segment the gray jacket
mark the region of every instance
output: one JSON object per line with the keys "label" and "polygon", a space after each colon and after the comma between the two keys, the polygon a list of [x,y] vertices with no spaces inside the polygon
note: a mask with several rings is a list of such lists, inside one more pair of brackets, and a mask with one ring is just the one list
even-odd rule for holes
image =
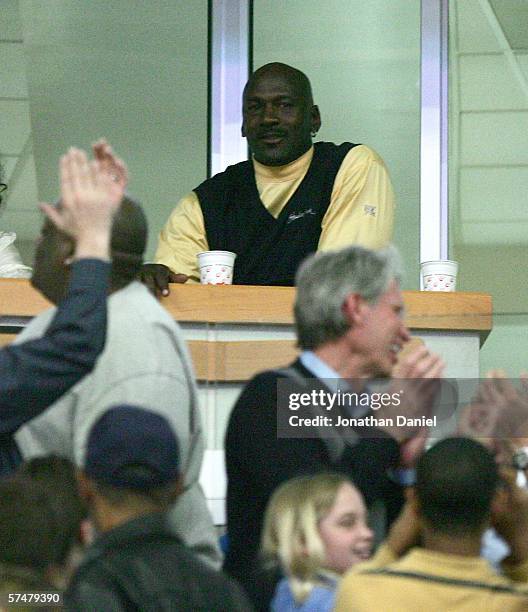
{"label": "gray jacket", "polygon": [[[171,524],[184,543],[201,555],[204,560],[216,567],[220,567],[221,559],[216,534],[199,481],[204,445],[204,438],[193,370],[180,327],[141,283],[133,282],[109,297],[106,345],[93,371],[49,408],[46,412],[28,423],[16,435],[16,441],[24,458],[55,453],[69,458],[79,466],[83,466],[87,437],[93,424],[109,407],[119,404],[132,404],[149,409],[162,415],[171,423],[179,440],[185,479],[185,490],[171,513]],[[51,309],[35,318],[17,338],[17,342],[41,336],[47,328],[55,310]]]}

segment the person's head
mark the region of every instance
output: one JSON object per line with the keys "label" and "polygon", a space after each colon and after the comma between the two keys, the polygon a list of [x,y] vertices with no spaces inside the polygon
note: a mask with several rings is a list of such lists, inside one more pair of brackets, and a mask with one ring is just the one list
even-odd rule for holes
{"label": "person's head", "polygon": [[297,291],[294,309],[298,346],[304,350],[315,350],[328,343],[334,342],[352,333],[350,348],[361,357],[371,376],[389,375],[399,350],[410,337],[403,321],[403,300],[399,285],[401,274],[400,256],[393,246],[375,252],[355,245],[339,250],[314,254],[306,259],[299,268],[296,278]]}
{"label": "person's head", "polygon": [[55,564],[64,567],[72,550],[77,544],[81,544],[81,523],[87,516],[87,509],[79,494],[75,472],[75,467],[71,461],[66,458],[54,455],[36,457],[22,464],[16,473],[45,488],[50,498],[50,503],[57,518],[60,529],[56,539],[56,555]]}
{"label": "person's head", "polygon": [[129,405],[121,405],[110,408],[94,423],[88,437],[83,470],[78,475],[81,492],[89,507],[98,528],[103,531],[116,525],[103,516],[107,508],[112,508],[113,521],[124,522],[132,517],[168,510],[182,490],[179,463],[179,445],[173,429],[164,417],[149,410]]}
{"label": "person's head", "polygon": [[0,562],[11,565],[32,569],[43,573],[52,565],[56,563],[62,549],[61,526],[52,504],[50,495],[43,484],[34,482],[22,476],[0,479]]}
{"label": "person's head", "polygon": [[[44,484],[31,480],[20,474],[6,478],[0,479],[0,563],[2,567],[0,574],[0,589],[4,592],[38,592],[65,589],[66,568],[62,565],[65,538],[61,518],[56,512],[56,506],[53,500],[53,492],[48,490]],[[50,605],[42,607],[42,610],[58,610],[58,606]],[[20,610],[30,609],[23,606]]]}
{"label": "person's head", "polygon": [[[112,270],[111,275],[111,289],[116,290],[130,283],[136,276],[142,264],[147,237],[147,224],[145,215],[140,205],[129,197],[125,196],[113,221],[111,241]],[[56,228],[50,220],[45,219],[37,245],[31,284],[53,303],[58,303],[65,295],[69,278],[69,268],[75,248],[74,240]]]}
{"label": "person's head", "polygon": [[243,91],[243,112],[242,135],[247,138],[249,146],[256,160],[263,164],[271,166],[283,165],[291,162],[303,155],[312,146],[312,135],[318,131],[321,125],[321,120],[318,108],[313,102],[312,92],[310,82],[304,73],[290,66],[280,63],[269,63],[256,70],[251,76]]}
{"label": "person's head", "polygon": [[344,475],[330,473],[323,473],[315,475],[295,478],[281,485],[272,495],[265,514],[262,541],[263,555],[277,561],[290,579],[296,600],[300,601],[307,597],[317,580],[318,575],[327,571],[341,575],[357,563],[365,560],[370,556],[373,534],[367,525],[367,514],[362,495]]}
{"label": "person's head", "polygon": [[458,437],[444,439],[436,444],[421,456],[417,464],[415,494],[418,512],[426,528],[435,533],[452,537],[468,535],[479,536],[485,529],[490,518],[492,502],[496,494],[499,482],[498,470],[494,457],[483,445],[469,438]]}

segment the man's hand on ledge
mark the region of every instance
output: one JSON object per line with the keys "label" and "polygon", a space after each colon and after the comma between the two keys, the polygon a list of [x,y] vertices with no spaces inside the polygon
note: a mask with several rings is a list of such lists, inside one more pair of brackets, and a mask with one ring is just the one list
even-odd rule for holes
{"label": "man's hand on ledge", "polygon": [[178,283],[183,284],[190,278],[184,274],[173,273],[168,267],[162,264],[144,264],[141,269],[138,276],[140,281],[145,284],[150,291],[157,297],[164,296],[168,296],[170,292],[169,287],[169,283]]}

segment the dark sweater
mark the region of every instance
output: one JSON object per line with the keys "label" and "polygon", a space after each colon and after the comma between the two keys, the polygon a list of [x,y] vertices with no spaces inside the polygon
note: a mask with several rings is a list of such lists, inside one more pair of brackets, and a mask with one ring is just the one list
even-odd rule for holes
{"label": "dark sweater", "polygon": [[88,550],[83,561],[72,579],[65,596],[65,608],[73,612],[92,611],[123,611],[160,612],[167,611],[190,612],[250,612],[252,608],[238,586],[226,576],[207,567],[187,549],[169,529],[164,514],[158,513],[143,516],[127,522],[101,535]]}
{"label": "dark sweater", "polygon": [[21,461],[20,454],[12,435],[25,423],[38,415],[84,376],[92,370],[98,355],[103,349],[106,335],[106,301],[110,264],[94,259],[82,259],[73,264],[69,291],[59,306],[56,314],[46,334],[41,338],[16,345],[10,345],[0,351],[0,477],[13,471]]}
{"label": "dark sweater", "polygon": [[233,284],[274,285],[293,286],[296,271],[301,261],[308,255],[316,251],[321,233],[321,223],[330,203],[335,178],[345,156],[355,144],[345,143],[338,145],[320,142],[314,145],[314,154],[308,171],[297,189],[276,219],[267,210],[259,197],[252,161],[246,161],[229,167],[224,171],[207,180],[194,190],[198,197],[203,215],[208,245],[211,250],[226,250],[237,253],[234,269]]}
{"label": "dark sweater", "polygon": [[[236,403],[230,417],[225,442],[228,483],[227,496],[227,522],[229,538],[229,547],[225,563],[225,570],[241,582],[249,592],[254,590],[251,580],[259,547],[264,511],[271,494],[282,482],[299,475],[330,471],[342,472],[351,478],[362,493],[368,506],[380,498],[388,505],[391,518],[400,510],[402,489],[387,478],[387,470],[396,465],[399,459],[399,445],[395,440],[381,433],[377,436],[358,439],[355,444],[347,444],[339,459],[332,459],[328,447],[321,438],[277,438],[277,381],[280,375],[276,370],[258,374],[247,386]],[[312,387],[325,388],[298,360],[292,366]],[[299,393],[308,390],[298,387]]]}

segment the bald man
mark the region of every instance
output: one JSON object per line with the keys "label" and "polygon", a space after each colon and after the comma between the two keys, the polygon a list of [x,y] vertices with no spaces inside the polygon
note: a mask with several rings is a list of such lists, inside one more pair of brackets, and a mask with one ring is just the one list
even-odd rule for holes
{"label": "bald man", "polygon": [[[93,423],[110,408],[118,404],[135,403],[162,415],[171,424],[181,444],[181,461],[184,468],[184,491],[171,514],[174,529],[184,543],[201,554],[206,561],[217,567],[221,564],[216,535],[198,479],[203,455],[203,435],[193,371],[181,331],[169,314],[135,277],[142,263],[147,233],[146,219],[140,205],[125,196],[112,226],[111,251],[110,295],[108,299],[108,327],[106,344],[92,373],[57,401],[44,413],[23,426],[16,435],[16,441],[24,459],[53,453],[68,457],[80,467],[84,466],[87,438]],[[46,221],[36,251],[32,285],[54,304],[59,302],[67,287],[75,242]],[[21,341],[42,337],[55,313],[52,308],[33,319],[16,340]]]}
{"label": "bald man", "polygon": [[200,282],[196,254],[208,250],[227,250],[237,253],[233,283],[238,284],[273,285],[293,285],[295,272],[302,259],[316,250],[335,249],[356,243],[369,248],[379,248],[389,242],[392,237],[394,197],[389,175],[382,159],[369,147],[346,142],[340,145],[324,142],[311,143],[321,125],[320,111],[313,101],[311,85],[305,74],[285,64],[271,62],[252,74],[244,89],[242,135],[247,138],[253,159],[235,165],[205,181],[179,202],[161,232],[155,259],[157,263],[143,266],[142,279],[158,293],[168,294],[168,282]]}

